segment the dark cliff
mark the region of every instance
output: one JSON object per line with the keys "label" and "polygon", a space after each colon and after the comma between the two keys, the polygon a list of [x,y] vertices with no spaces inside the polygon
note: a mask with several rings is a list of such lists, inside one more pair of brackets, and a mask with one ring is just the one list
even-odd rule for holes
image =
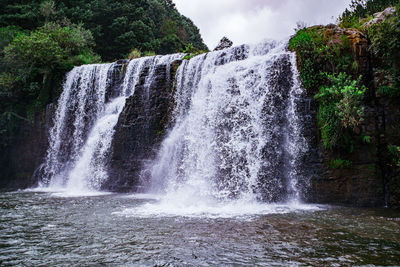
{"label": "dark cliff", "polygon": [[[313,122],[307,129],[311,143],[310,157],[307,162],[313,171],[310,201],[320,203],[332,203],[362,206],[381,206],[385,205],[399,206],[399,185],[388,149],[389,144],[398,144],[400,124],[400,118],[399,99],[383,95],[379,93],[378,69],[380,64],[371,51],[371,43],[366,34],[356,29],[343,29],[334,25],[316,26],[302,30],[297,36],[306,33],[312,36],[315,46],[308,50],[308,54],[301,50],[299,45],[294,49],[297,53],[299,68],[303,75],[302,78],[308,91],[310,112]],[[329,73],[345,72],[355,78],[361,75],[363,84],[368,88],[362,102],[364,117],[360,124],[350,132],[350,141],[346,148],[341,147],[332,149],[324,147],[321,131],[326,125],[318,125],[318,103],[314,96],[319,86],[324,86],[325,79],[315,76],[311,79],[306,75],[307,71],[305,64],[310,62],[312,72]],[[318,50],[318,46],[324,46],[325,51]]]}
{"label": "dark cliff", "polygon": [[103,185],[103,189],[108,190],[122,192],[138,191],[139,180],[141,176],[141,171],[146,161],[154,157],[157,150],[167,130],[167,125],[171,119],[172,110],[174,106],[174,85],[175,73],[181,62],[175,61],[170,65],[158,65],[155,70],[154,79],[150,81],[150,85],[146,86],[145,82],[149,72],[149,68],[147,68],[141,73],[139,82],[136,86],[134,95],[128,98],[117,124],[112,145],[112,155],[109,166],[109,174],[111,178]]}

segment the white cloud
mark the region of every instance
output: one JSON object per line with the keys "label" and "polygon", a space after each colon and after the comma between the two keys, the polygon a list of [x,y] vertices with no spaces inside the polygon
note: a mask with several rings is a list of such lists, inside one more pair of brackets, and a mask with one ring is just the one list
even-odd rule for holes
{"label": "white cloud", "polygon": [[292,34],[297,22],[302,21],[309,25],[334,23],[336,19],[349,5],[351,0],[173,0],[181,13],[186,16],[192,19],[199,28],[205,42],[211,50],[216,46],[222,37],[226,36],[232,40],[236,46],[243,43],[254,43],[266,38],[281,39],[286,37]]}

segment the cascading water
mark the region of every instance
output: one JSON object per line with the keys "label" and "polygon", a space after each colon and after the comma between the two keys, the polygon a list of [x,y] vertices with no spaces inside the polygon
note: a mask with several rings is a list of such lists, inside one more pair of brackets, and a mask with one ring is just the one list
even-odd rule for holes
{"label": "cascading water", "polygon": [[286,50],[286,43],[267,42],[254,46],[243,46],[199,56],[182,63],[177,74],[177,91],[175,97],[174,125],[163,142],[157,158],[147,169],[151,173],[149,191],[158,194],[164,194],[161,209],[171,210],[173,206],[182,209],[188,206],[198,206],[224,202],[238,201],[253,202],[259,200],[270,202],[299,201],[302,189],[299,182],[306,183],[305,179],[298,170],[303,156],[307,149],[306,139],[302,135],[302,130],[298,112],[298,101],[303,93],[300,84],[294,55]]}
{"label": "cascading water", "polygon": [[149,68],[149,74],[146,79],[146,86],[151,84],[153,76],[153,71],[156,65],[169,63],[173,60],[182,56],[180,55],[161,56],[147,57],[131,60],[126,67],[124,80],[119,88],[116,97],[107,102],[106,95],[112,86],[115,64],[89,65],[74,68],[67,76],[63,92],[59,100],[53,127],[50,132],[49,148],[43,170],[42,185],[55,189],[65,190],[71,194],[80,194],[90,191],[97,191],[108,178],[107,169],[107,162],[109,158],[114,129],[125,104],[126,98],[132,95],[144,69]]}
{"label": "cascading water", "polygon": [[[147,188],[148,192],[162,195],[163,203],[170,207],[177,207],[241,201],[252,203],[262,200],[268,202],[299,201],[308,179],[301,174],[301,164],[308,145],[303,135],[299,104],[303,91],[300,84],[294,55],[286,50],[286,43],[268,41],[253,46],[246,45],[200,55],[190,60],[184,60],[177,71],[171,125],[160,147],[156,158],[143,166],[142,188]],[[125,76],[120,85],[115,86],[115,70],[118,63],[76,67],[67,76],[63,92],[59,101],[53,127],[50,133],[50,145],[44,167],[43,184],[54,189],[59,188],[73,194],[100,190],[103,183],[109,178],[107,171],[115,129],[127,98],[134,94],[137,83],[143,87],[141,120],[150,120],[149,107],[150,87],[154,80],[156,67],[162,64],[171,65],[172,61],[180,59],[182,55],[175,55],[148,57],[131,60],[125,68]],[[170,77],[170,66],[166,70],[166,76]]]}

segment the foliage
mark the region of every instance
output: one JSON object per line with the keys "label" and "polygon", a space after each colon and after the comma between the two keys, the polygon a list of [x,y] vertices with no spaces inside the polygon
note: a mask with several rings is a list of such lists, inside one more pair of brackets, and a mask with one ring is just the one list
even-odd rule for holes
{"label": "foliage", "polygon": [[352,80],[351,77],[344,73],[340,73],[338,76],[332,75],[327,75],[327,77],[330,81],[330,86],[321,86],[319,93],[315,95],[315,99],[319,102],[318,119],[318,124],[320,128],[324,146],[327,149],[331,149],[343,146],[353,146],[348,142],[352,139],[349,137],[351,131],[363,121],[363,112],[362,99],[366,90],[365,86],[359,86],[361,77],[357,80]]}
{"label": "foliage", "polygon": [[333,169],[343,169],[348,168],[352,166],[352,162],[348,160],[338,159],[332,159],[330,163],[330,167]]}
{"label": "foliage", "polygon": [[3,55],[1,62],[0,83],[0,125],[2,125],[0,137],[0,143],[7,144],[18,129],[18,125],[27,120],[32,122],[36,112],[44,110],[45,106],[50,102],[53,91],[53,87],[59,87],[64,74],[75,65],[97,62],[101,59],[93,53],[92,48],[94,44],[91,33],[78,25],[71,24],[67,25],[62,25],[51,22],[29,33],[10,30],[10,28],[3,29],[0,32],[12,33],[14,37],[2,51]]}
{"label": "foliage", "polygon": [[17,75],[17,78],[23,82],[32,77],[36,72],[42,74],[47,74],[55,69],[66,70],[70,69],[75,65],[90,63],[91,59],[96,61],[100,60],[92,53],[91,48],[93,44],[91,33],[83,28],[79,25],[62,26],[54,23],[49,23],[28,34],[18,34],[8,46],[4,50],[4,63],[10,72]]}
{"label": "foliage", "polygon": [[395,65],[398,69],[400,66],[400,11],[397,7],[396,13],[379,24],[375,25],[370,28],[368,33],[371,40],[371,47],[373,51],[376,55],[392,65]]}
{"label": "foliage", "polygon": [[201,37],[198,29],[191,20],[179,14],[172,0],[137,0],[133,1],[123,0],[76,0],[72,1],[62,0],[49,0],[43,1],[26,0],[22,1],[7,1],[0,15],[0,27],[15,25],[28,30],[32,30],[50,21],[70,21],[76,24],[82,23],[82,26],[92,32],[95,43],[94,51],[106,61],[110,61],[122,58],[129,53],[132,46],[142,51],[154,51],[159,54],[163,54],[179,52],[186,44],[191,43],[196,47],[203,50],[207,49]]}
{"label": "foliage", "polygon": [[297,52],[299,61],[298,62],[301,79],[304,87],[316,92],[320,85],[326,83],[326,72],[337,73],[341,72],[352,73],[356,72],[357,68],[357,64],[354,60],[351,52],[348,39],[345,35],[341,36],[339,42],[332,42],[333,36],[326,35],[326,29],[321,27],[301,28],[294,37],[289,41],[289,49]]}
{"label": "foliage", "polygon": [[[189,43],[200,49],[207,49],[202,40],[198,29],[191,20],[179,14],[171,0],[137,0],[133,1],[123,0],[76,0],[72,1],[62,0],[24,0],[20,1],[2,1],[0,19],[0,144],[5,146],[11,143],[14,137],[19,136],[23,125],[33,122],[36,115],[41,114],[48,103],[56,99],[61,88],[61,82],[66,72],[76,65],[86,64],[101,61],[99,54],[106,62],[121,58],[131,52],[129,57],[148,56],[157,53],[166,54],[180,51]],[[132,47],[137,49],[131,51]]]}
{"label": "foliage", "polygon": [[400,167],[400,146],[390,145],[388,145],[388,149],[389,153],[392,158],[392,164],[397,167]]}
{"label": "foliage", "polygon": [[153,51],[144,51],[142,54],[143,57],[154,56],[157,54]]}
{"label": "foliage", "polygon": [[362,141],[362,142],[366,144],[370,144],[371,142],[371,136],[365,135],[361,135]]}
{"label": "foliage", "polygon": [[204,53],[206,53],[209,51],[203,51],[196,48],[191,43],[187,45],[186,45],[185,49],[181,52],[185,54],[185,56],[181,59],[184,60],[190,60],[192,58]]}
{"label": "foliage", "polygon": [[129,59],[132,60],[130,59],[140,58],[141,56],[141,51],[135,48],[136,49],[132,49],[128,56],[128,60]]}
{"label": "foliage", "polygon": [[338,19],[341,27],[346,28],[356,28],[360,29],[361,25],[360,20],[361,20],[376,13],[381,11],[390,6],[394,6],[399,3],[399,0],[352,0],[349,9],[346,9]]}
{"label": "foliage", "polygon": [[135,48],[134,49],[133,48],[129,54],[128,54],[127,58],[131,60],[132,59],[143,57],[151,56],[155,56],[156,55],[154,51],[148,51],[142,52],[139,50]]}
{"label": "foliage", "polygon": [[179,38],[176,34],[172,34],[167,36],[162,39],[161,40],[159,47],[159,50],[158,50],[160,54],[167,54],[173,52],[171,51],[177,52],[182,50],[184,46],[184,44]]}
{"label": "foliage", "polygon": [[380,94],[388,97],[400,97],[400,9],[398,5],[395,14],[379,24],[373,26],[367,31],[371,41],[371,49],[377,60],[380,63],[378,68],[382,69],[385,74],[384,80],[381,85],[379,91]]}

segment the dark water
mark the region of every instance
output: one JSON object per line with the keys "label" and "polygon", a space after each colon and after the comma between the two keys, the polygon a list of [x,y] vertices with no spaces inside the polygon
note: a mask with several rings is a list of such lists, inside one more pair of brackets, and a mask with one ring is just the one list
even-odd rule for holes
{"label": "dark water", "polygon": [[322,206],[321,210],[313,211],[298,210],[282,214],[257,215],[225,218],[170,216],[127,216],[120,212],[128,208],[137,207],[155,200],[137,199],[123,195],[106,195],[94,197],[74,197],[66,198],[53,196],[49,193],[21,192],[17,193],[1,193],[0,201],[0,265],[43,266],[91,266],[95,265],[106,266],[115,265],[122,266],[256,266],[331,266],[400,265],[400,212],[381,209],[362,209]]}

